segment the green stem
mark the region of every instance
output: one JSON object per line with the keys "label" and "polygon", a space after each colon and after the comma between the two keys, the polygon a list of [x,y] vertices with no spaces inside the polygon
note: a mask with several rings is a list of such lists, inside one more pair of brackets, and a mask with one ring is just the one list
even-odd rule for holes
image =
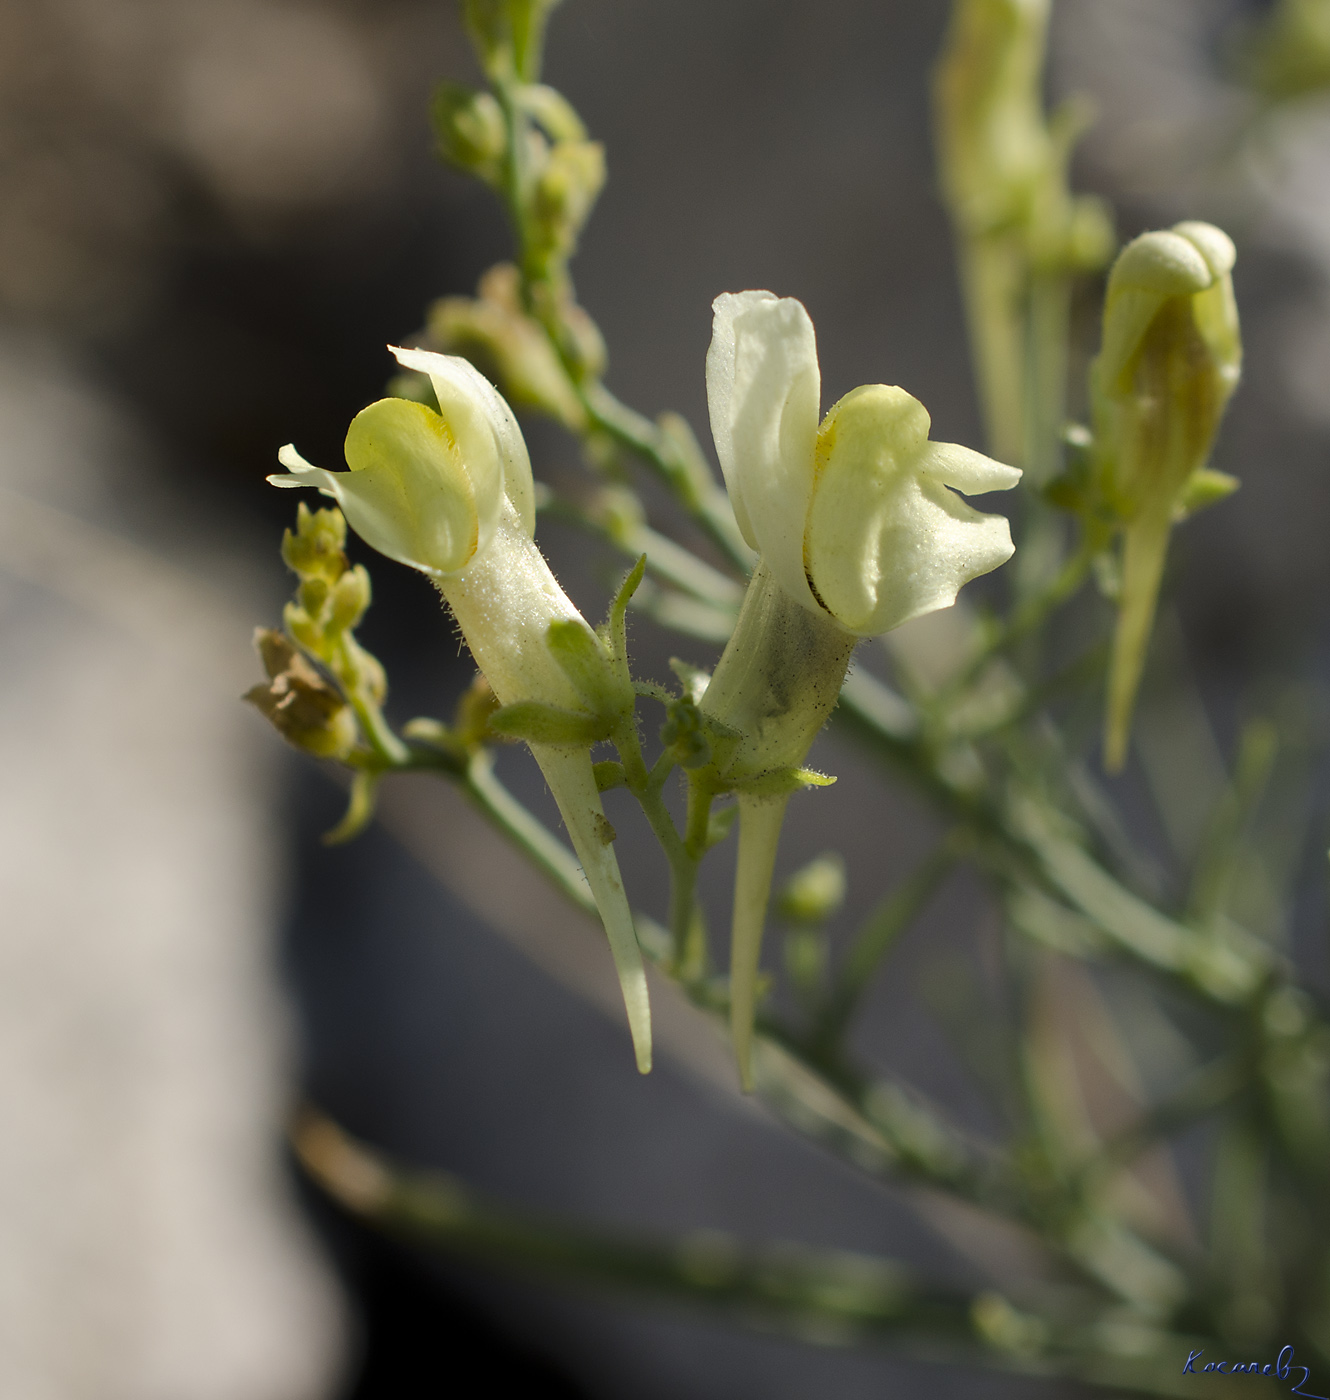
{"label": "green stem", "polygon": [[1026,355],[1022,308],[1027,259],[1020,238],[1011,234],[992,235],[961,235],[959,260],[972,353],[980,388],[989,450],[1000,461],[1025,468],[1024,373]]}
{"label": "green stem", "polygon": [[[1077,1295],[1046,1284],[1042,1290],[1047,1316],[1020,1312],[994,1291],[976,1294],[923,1284],[895,1260],[786,1242],[754,1247],[723,1231],[699,1230],[672,1238],[654,1238],[568,1224],[520,1212],[481,1197],[453,1175],[405,1170],[346,1135],[332,1120],[307,1107],[291,1131],[298,1160],[313,1180],[344,1208],[394,1234],[461,1256],[612,1290],[634,1292],[730,1310],[742,1320],[774,1322],[819,1342],[847,1345],[870,1337],[889,1338],[905,1353],[1053,1380],[1059,1377],[1141,1394],[1186,1397],[1195,1391],[1176,1375],[1175,1354],[1210,1345],[1209,1338],[1160,1334],[1142,1356],[1125,1357],[1097,1349],[1092,1330],[1060,1319],[1076,1317],[1083,1304]],[[1215,1377],[1215,1400],[1238,1394]]]}
{"label": "green stem", "polygon": [[953,836],[931,853],[907,879],[880,902],[859,931],[843,963],[833,991],[814,1031],[813,1042],[820,1047],[830,1047],[839,1040],[871,978],[900,935],[916,918],[953,869],[959,857],[959,841]]}
{"label": "green stem", "polygon": [[598,919],[599,912],[581,867],[562,842],[504,787],[493,772],[493,755],[482,748],[471,755],[461,775],[456,775],[451,768],[434,767],[434,771],[444,772],[461,786],[463,792],[482,815],[577,908]]}
{"label": "green stem", "polygon": [[714,794],[706,784],[698,780],[695,774],[689,774],[685,834],[685,845],[692,859],[700,861],[706,851],[709,838],[711,808],[715,799]]}
{"label": "green stem", "polygon": [[334,670],[365,738],[382,768],[401,766],[409,757],[409,750],[387,723],[379,706],[365,691],[358,645],[349,633],[343,633],[337,643]]}
{"label": "green stem", "polygon": [[512,225],[517,248],[524,292],[530,309],[530,288],[541,272],[532,260],[532,247],[527,210],[527,194],[530,184],[527,168],[529,119],[516,95],[511,81],[492,76],[492,87],[505,119],[507,138],[503,167],[503,196]]}
{"label": "green stem", "polygon": [[1046,586],[1020,603],[955,679],[949,682],[939,697],[939,703],[944,706],[952,703],[972,687],[993,660],[1009,651],[1043,625],[1052,614],[1077,593],[1087,577],[1096,555],[1103,548],[1103,540],[1095,530],[1086,529],[1077,548]]}
{"label": "green stem", "polygon": [[1025,466],[1031,486],[1043,487],[1057,475],[1061,465],[1061,441],[1066,408],[1067,354],[1071,282],[1066,272],[1062,269],[1035,270],[1030,278],[1027,302],[1028,308],[1026,358]]}
{"label": "green stem", "polygon": [[614,739],[626,772],[627,787],[637,799],[668,860],[671,874],[670,921],[676,969],[684,964],[688,937],[694,923],[698,858],[691,853],[678,831],[662,797],[663,783],[674,765],[665,755],[650,771],[646,768],[634,722],[630,720],[621,726]]}
{"label": "green stem", "polygon": [[[737,527],[726,491],[717,484],[704,457],[688,451],[677,438],[621,402],[598,380],[589,380],[571,353],[571,340],[559,310],[560,290],[567,294],[566,273],[561,272],[557,286],[550,270],[535,259],[528,208],[531,181],[526,168],[528,120],[510,80],[495,76],[491,83],[505,118],[507,130],[503,192],[518,249],[523,292],[527,308],[544,330],[587,416],[587,431],[600,431],[635,453],[657,472],[688,511],[697,519],[730,561],[746,573],[754,557]],[[536,295],[541,286],[553,294],[546,299]]]}
{"label": "green stem", "polygon": [[1214,926],[1226,911],[1235,874],[1240,864],[1242,840],[1252,816],[1263,797],[1279,750],[1278,730],[1268,719],[1250,721],[1241,732],[1234,775],[1212,812],[1195,861],[1188,903],[1188,923],[1202,931]]}
{"label": "green stem", "polygon": [[457,1178],[437,1173],[405,1172],[344,1134],[331,1120],[307,1107],[292,1134],[300,1161],[316,1182],[344,1206],[383,1225],[454,1252],[582,1280],[790,1316],[822,1316],[865,1329],[906,1324],[953,1331],[959,1339],[969,1339],[968,1298],[921,1290],[902,1266],[890,1261],[791,1244],[753,1248],[720,1231],[700,1230],[672,1240],[654,1240],[525,1215],[482,1199]]}
{"label": "green stem", "polygon": [[733,564],[746,574],[752,563],[754,555],[739,531],[727,493],[716,483],[705,462],[693,462],[678,442],[651,420],[619,401],[603,384],[597,382],[579,386],[578,391],[590,424],[635,453],[657,473]]}
{"label": "green stem", "polygon": [[719,608],[736,608],[742,599],[743,585],[730,576],[711,566],[674,540],[646,525],[610,529],[562,497],[555,497],[543,510],[544,515],[565,520],[593,533],[632,559],[646,554],[648,573],[696,599]]}

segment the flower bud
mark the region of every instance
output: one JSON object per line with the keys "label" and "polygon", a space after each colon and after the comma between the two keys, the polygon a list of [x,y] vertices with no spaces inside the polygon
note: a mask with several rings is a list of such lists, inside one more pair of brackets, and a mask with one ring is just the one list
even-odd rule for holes
{"label": "flower bud", "polygon": [[253,687],[243,698],[260,710],[289,742],[314,756],[344,759],[354,747],[358,733],[353,714],[340,694],[280,632],[258,628],[254,639],[269,678],[268,684]]}
{"label": "flower bud", "polygon": [[557,0],[464,0],[464,19],[484,70],[493,77],[533,81],[539,72],[545,24]]}
{"label": "flower bud", "polygon": [[1110,273],[1105,306],[1102,350],[1091,368],[1095,481],[1100,508],[1123,524],[1120,608],[1110,669],[1104,759],[1110,772],[1119,769],[1125,760],[1131,718],[1153,622],[1172,524],[1191,511],[1232,491],[1237,483],[1206,466],[1221,417],[1241,375],[1242,347],[1231,276],[1236,254],[1230,238],[1212,225],[1192,222],[1140,236],[1124,249]]}
{"label": "flower bud", "polygon": [[328,579],[315,575],[301,580],[297,594],[300,608],[312,619],[321,615],[331,592]]}
{"label": "flower bud", "polygon": [[500,180],[507,139],[506,125],[502,110],[494,97],[488,92],[476,91],[456,83],[442,83],[436,90],[432,105],[432,116],[439,152],[449,163],[492,184]]}
{"label": "flower bud", "polygon": [[1231,275],[1236,256],[1231,239],[1213,225],[1191,222],[1139,236],[1121,253],[1110,274],[1104,312],[1103,347],[1091,371],[1097,458],[1106,501],[1126,521],[1141,513],[1171,515],[1192,475],[1204,467],[1224,410],[1240,376],[1242,349]]}
{"label": "flower bud", "polygon": [[362,565],[357,565],[338,580],[332,591],[328,625],[330,630],[337,632],[347,632],[357,627],[371,601],[371,583],[367,569]]}
{"label": "flower bud", "polygon": [[561,140],[543,152],[532,204],[534,252],[545,263],[566,262],[575,250],[578,238],[606,179],[604,149],[599,143],[583,140]]}
{"label": "flower bud", "polygon": [[318,576],[330,584],[335,582],[349,566],[344,551],[346,535],[346,520],[340,511],[331,509],[311,512],[302,500],[297,507],[297,526],[295,531],[286,530],[282,542],[282,556],[284,563],[304,581]]}
{"label": "flower bud", "polygon": [[1330,5],[1324,0],[1279,0],[1255,30],[1240,58],[1240,65],[1250,85],[1272,100],[1287,100],[1330,87]]}
{"label": "flower bud", "polygon": [[825,924],[840,908],[846,895],[846,877],[844,859],[835,851],[818,856],[793,874],[782,891],[778,903],[781,916],[790,923],[817,925]]}

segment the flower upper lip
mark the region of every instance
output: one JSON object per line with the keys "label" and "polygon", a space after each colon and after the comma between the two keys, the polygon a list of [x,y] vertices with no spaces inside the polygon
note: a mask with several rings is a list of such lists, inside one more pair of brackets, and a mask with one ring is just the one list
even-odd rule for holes
{"label": "flower upper lip", "polygon": [[349,472],[329,472],[305,462],[290,444],[278,454],[289,474],[268,477],[273,484],[286,487],[313,486],[337,500],[355,531],[382,554],[438,578],[462,573],[488,545],[505,514],[510,511],[528,538],[535,532],[534,486],[528,452],[513,412],[491,384],[466,359],[421,350],[390,347],[401,365],[429,376],[440,411],[406,399],[388,398],[369,406],[354,419],[345,441]]}

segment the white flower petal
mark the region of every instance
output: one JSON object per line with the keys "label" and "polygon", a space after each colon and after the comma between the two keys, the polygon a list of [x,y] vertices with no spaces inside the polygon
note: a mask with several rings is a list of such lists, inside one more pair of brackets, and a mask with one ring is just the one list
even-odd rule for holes
{"label": "white flower petal", "polygon": [[284,489],[299,488],[313,488],[334,499],[339,497],[338,477],[340,473],[335,474],[312,465],[298,453],[293,444],[288,444],[279,449],[278,461],[288,468],[291,475],[269,475],[266,479],[269,483]]}
{"label": "white flower petal", "polygon": [[480,548],[489,541],[500,515],[500,493],[509,496],[527,533],[535,533],[534,487],[529,456],[521,430],[511,409],[491,383],[466,359],[423,350],[389,346],[402,366],[430,376],[442,415],[452,431],[472,479],[480,518]]}
{"label": "white flower petal", "polygon": [[898,387],[878,385],[855,390],[831,410],[821,432],[824,461],[809,515],[807,538],[808,571],[823,606],[846,630],[865,636],[883,633],[917,616],[952,604],[961,586],[1006,561],[1014,553],[1006,518],[979,514],[948,489],[929,468],[934,467],[967,483],[967,490],[1012,486],[1019,474],[975,453],[927,442],[928,416],[920,403]]}
{"label": "white flower petal", "polygon": [[[356,416],[347,432],[345,451],[350,471],[338,484],[348,523],[368,543],[386,555],[439,578],[468,568],[483,545],[473,470],[448,422],[425,405],[397,397],[373,403]],[[490,485],[499,478],[492,439]],[[495,493],[500,508],[505,503],[501,490]]]}
{"label": "white flower petal", "polygon": [[820,392],[820,378],[813,325],[801,302],[762,291],[723,295],[714,302],[713,336],[707,359],[708,398],[713,437],[738,523],[748,543],[760,552],[783,587],[810,608],[818,608],[804,575],[803,532],[812,490]]}
{"label": "white flower petal", "polygon": [[953,443],[929,443],[920,463],[919,471],[967,495],[980,495],[991,491],[1008,490],[1017,485],[1022,475],[1020,469],[1008,466],[972,449]]}

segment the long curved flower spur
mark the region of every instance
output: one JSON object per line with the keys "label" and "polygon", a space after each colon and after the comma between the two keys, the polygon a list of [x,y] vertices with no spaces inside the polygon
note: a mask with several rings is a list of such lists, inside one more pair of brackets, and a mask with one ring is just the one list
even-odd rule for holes
{"label": "long curved flower spur", "polygon": [[[619,684],[594,632],[559,586],[534,541],[534,487],[527,447],[511,409],[490,383],[464,359],[418,350],[392,348],[402,366],[430,376],[440,410],[394,397],[371,404],[354,418],[345,442],[348,472],[329,472],[308,464],[288,445],[278,456],[291,473],[267,478],[280,487],[312,487],[336,499],[353,530],[380,553],[429,575],[450,607],[476,662],[502,706],[535,702],[534,708],[571,717],[588,711],[587,686],[574,684],[580,668],[602,695],[632,705],[631,689]],[[589,738],[551,733],[548,742],[528,741],[555,799],[605,926],[622,988],[638,1066],[644,1074],[651,1068],[651,1022],[642,958],[590,759]]]}
{"label": "long curved flower spur", "polygon": [[742,736],[716,779],[738,792],[740,830],[731,943],[731,1026],[743,1087],[752,1086],[751,1047],[760,948],[778,840],[790,792],[800,784],[799,765],[834,707],[856,643],[953,603],[961,586],[1005,562],[1014,551],[1006,518],[977,513],[955,494],[1010,489],[1022,473],[965,447],[929,441],[930,418],[923,405],[898,386],[858,387],[835,404],[819,424],[820,376],[813,325],[801,302],[762,291],[750,291],[718,297],[706,372],[711,425],[724,477],[743,536],[760,555],[734,631],[699,706],[703,712]]}

